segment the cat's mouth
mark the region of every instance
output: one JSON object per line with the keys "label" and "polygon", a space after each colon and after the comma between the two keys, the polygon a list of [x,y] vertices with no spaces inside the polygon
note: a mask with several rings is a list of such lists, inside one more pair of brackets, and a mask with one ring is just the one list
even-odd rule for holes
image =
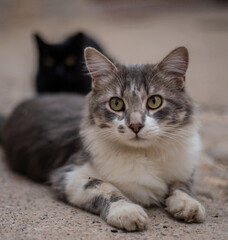
{"label": "cat's mouth", "polygon": [[138,141],[147,140],[143,138],[138,136],[139,135],[134,135],[136,136],[130,139],[130,140],[134,141]]}

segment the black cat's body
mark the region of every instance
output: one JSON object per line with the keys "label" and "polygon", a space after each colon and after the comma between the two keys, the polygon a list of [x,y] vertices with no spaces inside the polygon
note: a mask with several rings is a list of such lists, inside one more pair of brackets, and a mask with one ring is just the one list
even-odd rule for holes
{"label": "black cat's body", "polygon": [[97,43],[97,42],[85,34],[83,33],[78,33],[68,38],[63,42],[58,44],[54,44],[46,43],[37,33],[35,37],[38,49],[39,58],[38,65],[38,69],[36,79],[36,89],[38,93],[50,93],[69,92],[74,93],[87,94],[91,89],[91,79],[90,75],[86,71],[84,58],[83,53],[85,47],[89,46],[93,47],[102,52],[103,52],[101,48]]}
{"label": "black cat's body", "polygon": [[67,95],[58,95],[56,96],[43,96],[33,100],[29,100],[24,102],[18,106],[8,120],[3,128],[2,137],[2,144],[7,155],[9,164],[12,169],[25,175],[36,181],[47,181],[51,170],[58,168],[66,162],[72,154],[82,147],[78,135],[81,117],[81,111],[84,106],[84,98],[79,96]]}

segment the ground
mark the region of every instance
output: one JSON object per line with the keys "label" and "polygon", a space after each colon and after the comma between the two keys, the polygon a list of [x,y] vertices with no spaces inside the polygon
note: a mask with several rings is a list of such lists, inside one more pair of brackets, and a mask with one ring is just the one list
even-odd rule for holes
{"label": "ground", "polygon": [[0,103],[0,113],[7,115],[22,99],[34,96],[33,80],[36,67],[36,56],[35,47],[31,39],[31,32],[39,31],[50,40],[60,39],[71,32],[83,29],[97,38],[103,43],[109,53],[121,62],[130,63],[154,62],[158,61],[174,48],[181,45],[187,46],[190,52],[190,63],[186,81],[188,90],[193,99],[198,105],[198,116],[201,122],[200,132],[202,137],[203,148],[199,163],[195,188],[197,198],[206,206],[207,216],[204,224],[187,224],[174,220],[162,209],[156,208],[148,210],[149,218],[148,230],[142,232],[128,233],[112,228],[96,216],[58,201],[48,187],[31,181],[10,171],[4,163],[4,155],[0,148],[0,239],[32,239],[36,240],[49,239],[165,239],[215,239],[222,240],[228,239],[228,103],[227,92],[228,88],[227,73],[228,12],[227,8],[214,6],[211,1],[205,1],[201,4],[183,6],[174,1],[176,5],[167,5],[166,1],[142,1],[138,4],[129,5],[130,0],[121,5],[118,1],[69,1],[69,6],[63,6],[63,1],[26,1],[1,1],[0,6]]}

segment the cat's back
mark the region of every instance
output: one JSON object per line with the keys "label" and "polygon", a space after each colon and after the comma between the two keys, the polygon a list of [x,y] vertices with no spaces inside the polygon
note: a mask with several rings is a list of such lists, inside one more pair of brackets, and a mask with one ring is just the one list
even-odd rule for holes
{"label": "cat's back", "polygon": [[2,144],[7,157],[7,160],[11,168],[36,180],[41,181],[46,181],[49,173],[52,169],[60,166],[67,160],[70,155],[80,147],[80,140],[78,135],[82,112],[84,105],[84,97],[76,95],[56,95],[54,96],[43,96],[23,102],[14,110],[7,120],[2,132]]}

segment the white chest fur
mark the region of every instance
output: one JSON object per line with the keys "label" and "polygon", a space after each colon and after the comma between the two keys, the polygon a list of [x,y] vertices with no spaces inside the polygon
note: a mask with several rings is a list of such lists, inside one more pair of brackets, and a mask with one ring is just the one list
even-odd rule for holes
{"label": "white chest fur", "polygon": [[129,198],[134,201],[143,205],[147,205],[155,204],[162,200],[168,192],[168,185],[173,182],[178,181],[187,181],[190,177],[195,167],[197,161],[197,157],[200,147],[200,143],[198,135],[194,134],[185,141],[178,145],[175,142],[175,147],[171,144],[164,146],[160,146],[144,149],[125,147],[104,140],[100,141],[89,134],[85,139],[87,143],[88,149],[92,155],[92,166],[102,180],[108,181],[114,185]]}

